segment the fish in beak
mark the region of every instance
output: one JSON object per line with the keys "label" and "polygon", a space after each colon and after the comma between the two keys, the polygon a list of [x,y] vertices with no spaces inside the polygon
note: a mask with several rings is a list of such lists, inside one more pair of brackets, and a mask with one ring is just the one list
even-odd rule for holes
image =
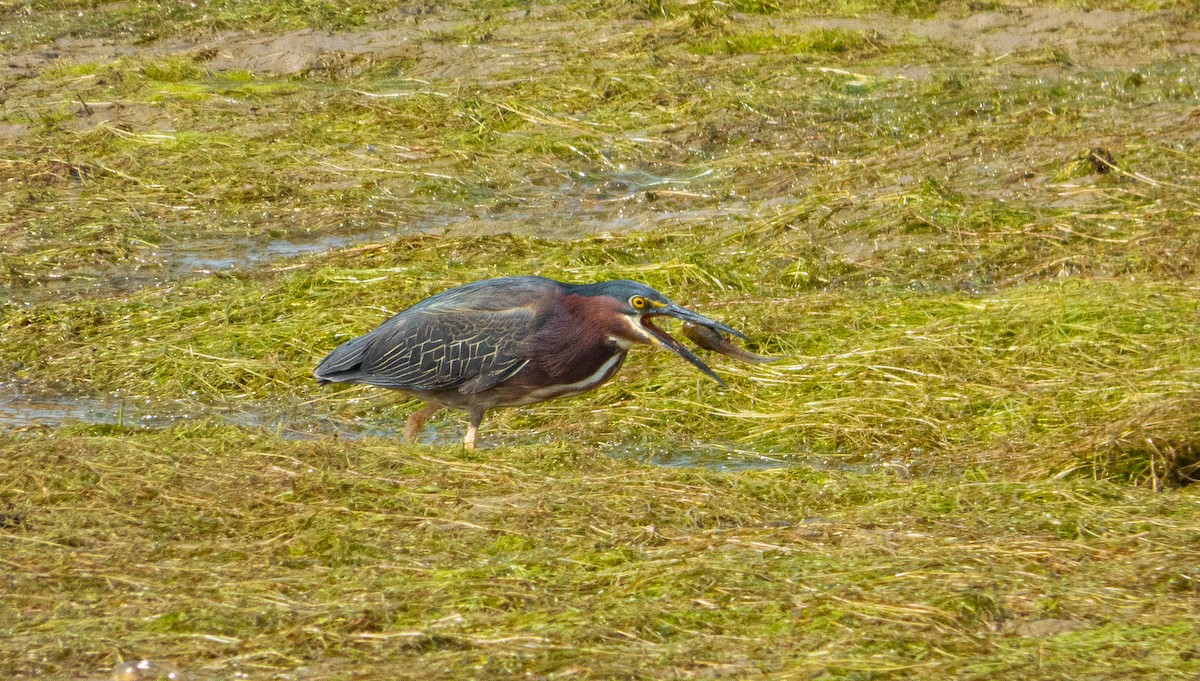
{"label": "fish in beak", "polygon": [[654,343],[667,349],[683,358],[723,387],[727,387],[726,383],[698,357],[666,332],[654,324],[653,317],[666,316],[682,320],[683,322],[706,328],[718,333],[726,333],[744,339],[748,339],[744,334],[726,325],[677,305],[670,303],[647,312],[640,317],[641,326],[647,331]]}
{"label": "fish in beak", "polygon": [[759,355],[736,345],[719,332],[711,328],[684,321],[682,331],[685,336],[702,348],[722,354],[747,363],[768,363],[776,361],[780,358]]}

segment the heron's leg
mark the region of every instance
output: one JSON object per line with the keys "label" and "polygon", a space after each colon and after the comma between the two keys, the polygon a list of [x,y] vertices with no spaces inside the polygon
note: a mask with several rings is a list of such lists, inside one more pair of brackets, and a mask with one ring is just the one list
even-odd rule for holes
{"label": "heron's leg", "polygon": [[441,405],[435,402],[430,402],[409,416],[406,423],[405,436],[405,441],[410,443],[415,442],[420,431],[427,420],[429,418],[442,408]]}
{"label": "heron's leg", "polygon": [[470,423],[464,439],[464,447],[469,450],[474,450],[477,432],[486,410],[485,408],[476,406],[471,408],[469,412]]}

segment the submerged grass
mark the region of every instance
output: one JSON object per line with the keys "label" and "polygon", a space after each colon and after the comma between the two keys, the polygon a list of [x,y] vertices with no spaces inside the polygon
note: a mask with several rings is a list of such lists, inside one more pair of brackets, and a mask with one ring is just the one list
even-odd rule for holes
{"label": "submerged grass", "polygon": [[[1194,678],[1200,671],[1197,548],[1200,209],[1194,9],[1188,2],[928,2],[921,0],[650,2],[616,3],[24,3],[3,13],[4,93],[0,111],[0,402],[16,394],[129,405],[188,424],[141,431],[126,419],[0,432],[0,669],[6,678],[91,678],[139,657],[180,665],[195,678],[557,678]],[[327,351],[421,298],[469,280],[533,273],[574,281],[632,277],[748,333],[771,366],[711,361],[732,387],[724,392],[669,354],[637,350],[614,382],[582,397],[488,415],[479,454],[460,450],[461,416],[433,420],[434,448],[378,439],[293,441],[217,418],[267,405],[372,433],[394,428],[413,405],[369,389],[317,389],[309,371]],[[645,467],[645,461],[711,464],[723,469]],[[1168,10],[1162,15],[1074,10]]]}

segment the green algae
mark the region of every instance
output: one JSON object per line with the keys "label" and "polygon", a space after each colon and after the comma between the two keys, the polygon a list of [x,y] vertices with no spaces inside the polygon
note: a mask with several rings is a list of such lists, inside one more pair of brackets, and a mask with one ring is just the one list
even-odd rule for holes
{"label": "green algae", "polygon": [[[120,661],[150,657],[205,678],[902,678],[1191,678],[1199,671],[1195,600],[1198,355],[1196,61],[1185,48],[1194,9],[1184,2],[841,2],[419,3],[26,3],[3,19],[10,63],[1,110],[0,392],[110,405],[119,415],[96,423],[21,425],[0,437],[0,673],[10,677],[101,678]],[[722,391],[672,356],[638,347],[614,382],[578,398],[489,414],[479,453],[461,451],[462,417],[439,415],[424,446],[383,439],[415,405],[372,389],[317,388],[309,372],[328,350],[426,296],[470,280],[533,273],[573,281],[631,277],[750,334],[752,349],[781,359],[763,367],[711,358],[731,389]],[[253,411],[267,403],[296,419],[357,425],[300,443]],[[1007,52],[978,52],[943,29],[965,32],[1033,34]],[[276,39],[303,58],[275,72],[237,51]],[[410,47],[371,51],[365,30]],[[1059,27],[1043,35],[1020,23],[1030,16]],[[165,416],[158,420],[126,419],[124,406]],[[1114,21],[1104,39],[1088,23]]]}

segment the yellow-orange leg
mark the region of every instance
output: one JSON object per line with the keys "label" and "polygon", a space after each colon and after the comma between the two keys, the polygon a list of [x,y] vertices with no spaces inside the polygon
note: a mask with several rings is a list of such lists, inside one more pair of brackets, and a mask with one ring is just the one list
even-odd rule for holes
{"label": "yellow-orange leg", "polygon": [[464,439],[464,447],[468,450],[474,450],[476,447],[476,438],[478,430],[485,412],[485,409],[473,408],[469,413],[470,423]]}
{"label": "yellow-orange leg", "polygon": [[418,435],[428,418],[429,418],[442,408],[438,403],[430,402],[409,416],[406,423],[405,436],[405,441],[410,443],[415,442]]}

